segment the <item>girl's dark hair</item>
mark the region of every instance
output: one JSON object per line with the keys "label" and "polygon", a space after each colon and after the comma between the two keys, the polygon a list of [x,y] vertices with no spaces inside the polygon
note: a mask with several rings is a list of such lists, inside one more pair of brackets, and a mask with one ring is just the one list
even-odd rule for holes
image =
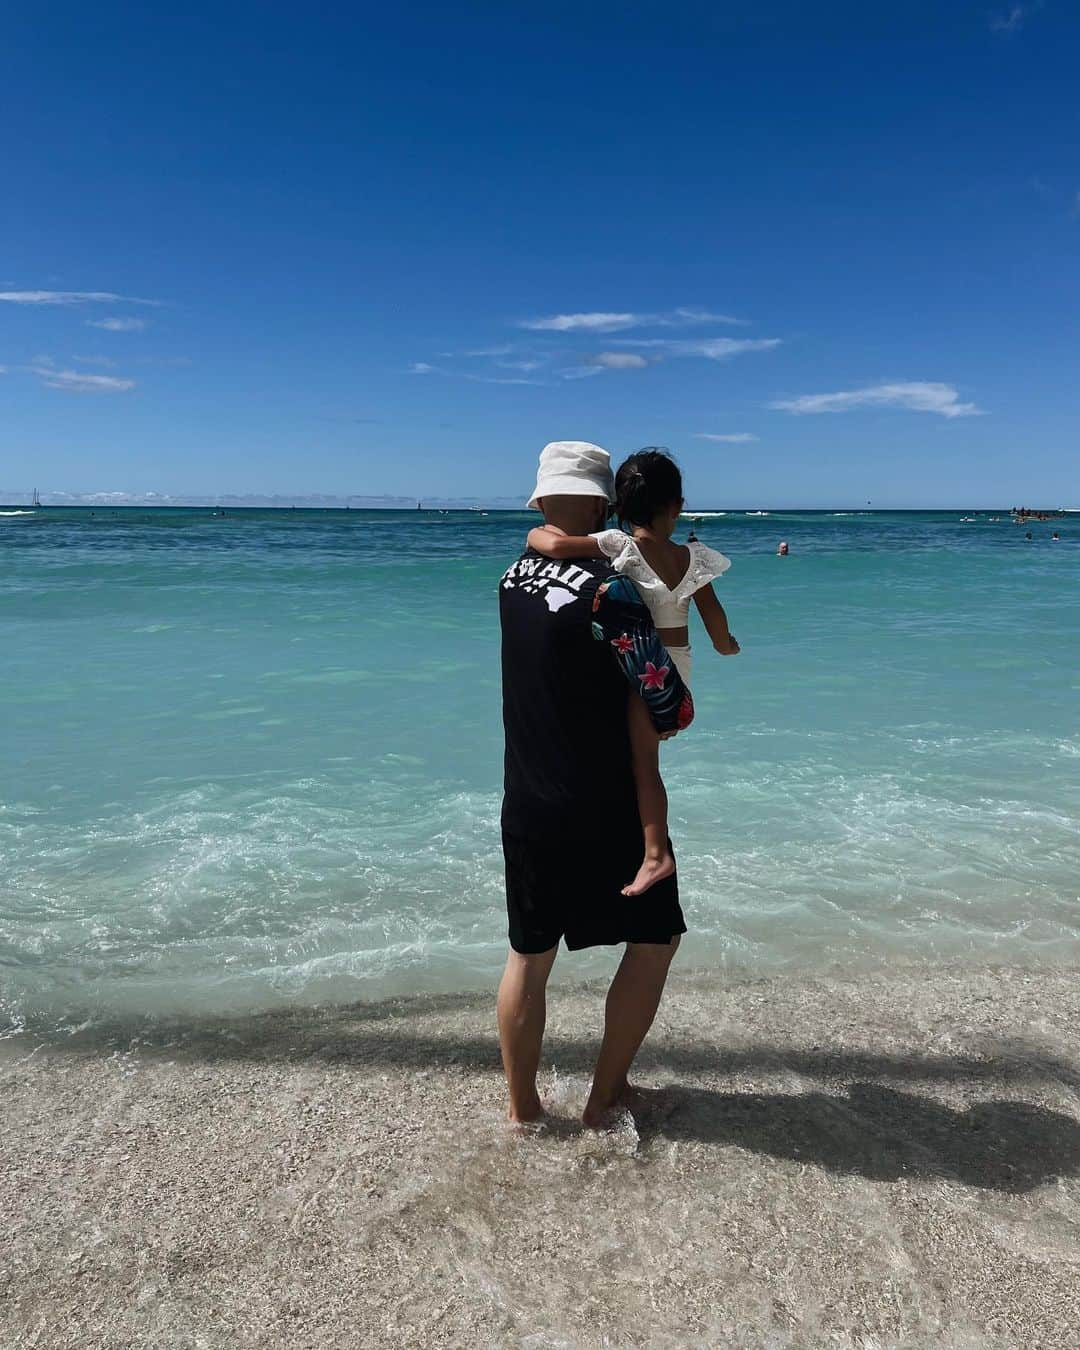
{"label": "girl's dark hair", "polygon": [[679,468],[667,452],[656,448],[648,448],[637,452],[628,457],[618,469],[615,480],[616,498],[616,513],[620,521],[640,526],[649,526],[658,515],[683,498],[682,480]]}

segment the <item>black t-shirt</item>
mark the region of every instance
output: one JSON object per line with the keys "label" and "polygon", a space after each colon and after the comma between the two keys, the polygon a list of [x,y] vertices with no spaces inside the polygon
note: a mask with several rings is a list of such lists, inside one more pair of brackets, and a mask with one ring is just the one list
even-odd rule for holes
{"label": "black t-shirt", "polygon": [[530,550],[509,568],[500,583],[505,771],[505,791],[502,814],[503,828],[515,836],[550,836],[553,847],[568,836],[581,839],[600,829],[640,830],[632,773],[627,715],[628,684],[609,643],[595,638],[593,608],[597,588],[614,575],[606,561],[591,559],[556,562]]}

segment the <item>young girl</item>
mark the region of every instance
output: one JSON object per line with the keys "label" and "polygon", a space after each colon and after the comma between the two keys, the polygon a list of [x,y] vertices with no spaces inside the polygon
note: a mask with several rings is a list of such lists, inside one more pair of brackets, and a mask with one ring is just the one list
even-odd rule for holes
{"label": "young girl", "polygon": [[[532,529],[527,545],[550,558],[608,557],[615,570],[626,575],[636,586],[651,613],[659,636],[688,689],[692,663],[688,625],[689,600],[693,599],[717,652],[732,656],[741,650],[729,630],[726,614],[710,583],[730,567],[729,559],[692,539],[688,547],[674,542],[671,537],[683,507],[681,473],[673,460],[661,450],[644,450],[628,457],[616,474],[616,512],[621,524],[632,527],[632,535],[614,528],[589,536],[570,536],[549,524]],[[639,895],[674,871],[667,829],[667,796],[659,767],[659,740],[642,699],[630,694],[629,715],[634,777],[645,841],[645,856],[636,877],[622,891],[627,896]]]}

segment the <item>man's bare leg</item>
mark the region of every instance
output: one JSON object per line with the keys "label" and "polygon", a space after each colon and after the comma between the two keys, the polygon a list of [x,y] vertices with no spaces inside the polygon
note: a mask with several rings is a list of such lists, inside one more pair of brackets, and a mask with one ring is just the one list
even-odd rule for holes
{"label": "man's bare leg", "polygon": [[544,1114],[536,1084],[546,1017],[546,984],[558,950],[557,945],[544,953],[523,955],[511,950],[498,991],[497,1011],[501,1052],[510,1094],[509,1119],[515,1123],[529,1123]]}
{"label": "man's bare leg", "polygon": [[607,994],[604,1037],[595,1069],[591,1092],[583,1114],[583,1122],[590,1127],[600,1126],[606,1114],[629,1093],[628,1074],[635,1057],[653,1022],[665,984],[670,963],[679,944],[678,935],[668,944],[629,943]]}

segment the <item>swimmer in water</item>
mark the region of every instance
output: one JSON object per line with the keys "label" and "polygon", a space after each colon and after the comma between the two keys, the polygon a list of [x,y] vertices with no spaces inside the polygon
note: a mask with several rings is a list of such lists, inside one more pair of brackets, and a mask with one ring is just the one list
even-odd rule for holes
{"label": "swimmer in water", "polygon": [[789,556],[789,545],[787,541],[781,541],[778,546],[777,551],[777,556]]}

